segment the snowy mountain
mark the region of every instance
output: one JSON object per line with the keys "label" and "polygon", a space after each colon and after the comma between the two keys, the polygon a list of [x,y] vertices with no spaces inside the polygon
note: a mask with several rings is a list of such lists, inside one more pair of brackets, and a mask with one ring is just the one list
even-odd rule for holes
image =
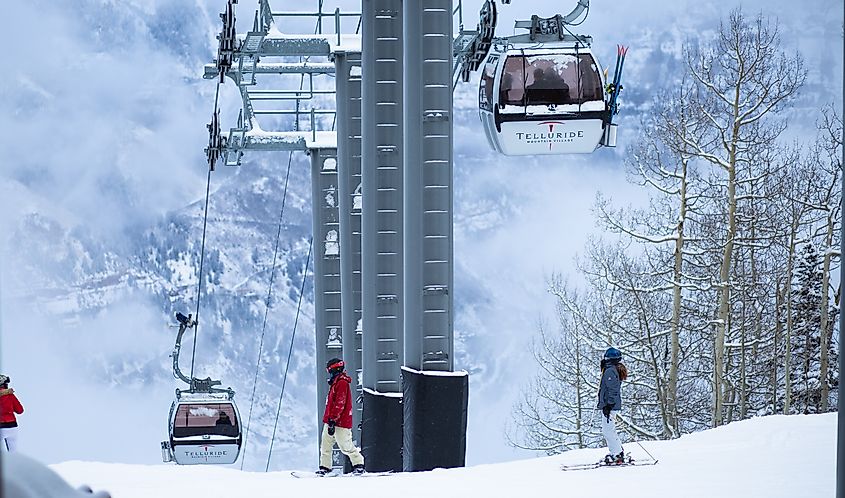
{"label": "snowy mountain", "polygon": [[773,416],[746,420],[672,440],[629,444],[627,448],[636,458],[648,458],[649,453],[658,459],[658,465],[562,472],[560,465],[596,461],[604,455],[601,449],[574,450],[557,456],[463,468],[373,477],[298,479],[283,470],[266,473],[244,472],[233,469],[126,464],[72,461],[50,466],[73,486],[88,485],[97,490],[107,490],[115,497],[130,498],[198,496],[249,496],[254,498],[288,496],[340,495],[378,497],[428,497],[434,489],[443,497],[483,496],[487,497],[544,496],[557,492],[570,496],[592,496],[605,493],[619,494],[631,498],[707,498],[718,496],[723,498],[833,496],[835,488],[836,414],[807,416]]}
{"label": "snowy mountain", "polygon": [[[11,54],[13,73],[0,84],[0,128],[9,139],[0,170],[1,371],[10,375],[28,411],[22,422],[22,446],[49,463],[80,458],[101,461],[152,463],[158,459],[157,443],[164,435],[166,415],[174,387],[168,355],[174,345],[173,312],[195,312],[205,186],[205,130],[213,100],[213,84],[199,78],[202,65],[212,59],[222,2],[85,0],[67,3],[39,0],[11,5],[10,39],[32,39],[32,32],[49,34],[49,42],[38,39]],[[534,367],[525,345],[552,308],[543,282],[550,271],[566,271],[594,228],[589,211],[596,189],[635,202],[638,195],[619,167],[624,147],[581,158],[501,158],[491,153],[481,139],[475,108],[476,86],[463,84],[456,93],[455,209],[457,366],[471,373],[469,462],[501,461],[520,454],[499,439],[513,400]],[[262,331],[264,340],[251,430],[257,435],[248,453],[247,468],[263,468],[299,296],[310,233],[310,181],[306,157],[293,155],[277,264],[266,327],[264,319],[288,156],[250,155],[242,167],[213,173],[204,272],[208,283],[201,301],[196,376],[210,375],[235,388],[243,415],[248,412]],[[714,2],[676,2],[665,10],[662,2],[636,2],[637,6],[596,2],[584,30],[592,32],[603,65],[612,64],[613,44],[621,41],[633,47],[627,64],[620,144],[633,140],[655,92],[676,81],[683,41],[710,36],[730,6]],[[781,18],[784,36],[806,55],[810,76],[791,124],[797,137],[811,126],[818,106],[841,96],[841,52],[832,57],[824,47],[840,37],[841,5],[815,0],[812,7]],[[272,468],[310,465],[314,455],[313,289],[306,276],[304,313],[298,324]],[[121,432],[137,428],[137,442],[120,447],[100,438],[104,428]],[[738,6],[778,16],[792,2],[737,2]],[[70,412],[81,428],[69,436],[54,420]],[[240,27],[252,16],[252,4],[239,5]],[[238,102],[228,99],[223,109],[231,115]],[[511,5],[499,25],[508,27]],[[553,12],[557,3],[536,2]],[[69,443],[54,446],[60,435]]]}

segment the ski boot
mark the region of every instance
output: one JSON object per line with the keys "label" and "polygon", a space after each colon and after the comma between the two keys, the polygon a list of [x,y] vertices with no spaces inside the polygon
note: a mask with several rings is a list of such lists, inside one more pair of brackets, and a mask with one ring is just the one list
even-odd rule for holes
{"label": "ski boot", "polygon": [[358,465],[354,465],[352,469],[352,473],[356,475],[360,475],[365,473],[365,469],[363,464],[356,464]]}
{"label": "ski boot", "polygon": [[320,466],[318,470],[315,473],[319,476],[325,476],[333,471],[332,470],[332,469],[326,467]]}
{"label": "ski boot", "polygon": [[627,462],[626,457],[623,451],[616,455],[609,454],[605,456],[604,461],[604,465],[618,465],[623,464]]}

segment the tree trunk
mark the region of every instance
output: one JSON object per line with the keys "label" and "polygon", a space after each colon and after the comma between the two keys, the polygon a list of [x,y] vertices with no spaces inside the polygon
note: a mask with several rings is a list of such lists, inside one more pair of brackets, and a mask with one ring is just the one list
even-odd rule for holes
{"label": "tree trunk", "polygon": [[803,387],[801,395],[803,408],[802,412],[808,415],[811,398],[809,380],[810,364],[812,345],[810,331],[807,326],[803,332],[804,336],[803,367],[802,377]]}
{"label": "tree trunk", "polygon": [[743,304],[742,321],[740,325],[740,358],[739,362],[740,376],[740,380],[738,388],[739,404],[739,419],[745,419],[747,412],[747,394],[748,388],[746,355],[747,333],[747,325],[748,307],[747,292],[743,292]]}
{"label": "tree trunk", "polygon": [[828,386],[829,354],[830,335],[832,328],[829,322],[829,298],[828,294],[829,290],[830,270],[832,256],[830,252],[832,248],[834,227],[835,221],[833,218],[834,211],[831,211],[827,219],[827,231],[825,241],[822,274],[822,284],[820,306],[820,370],[821,392],[821,402],[819,412],[823,413],[828,411],[829,384]]}
{"label": "tree trunk", "polygon": [[578,415],[576,425],[578,448],[582,448],[586,447],[584,439],[584,419],[585,413],[589,408],[585,407],[583,398],[584,380],[582,369],[581,346],[580,333],[576,332],[575,344],[576,380],[576,403]]}
{"label": "tree trunk", "polygon": [[730,271],[732,263],[734,240],[736,233],[736,187],[735,144],[731,152],[730,165],[728,169],[728,182],[727,186],[728,200],[728,224],[725,243],[719,276],[719,293],[718,310],[716,318],[716,332],[714,344],[714,373],[713,426],[716,427],[722,424],[722,417],[724,389],[725,342],[728,319],[730,308]]}
{"label": "tree trunk", "polygon": [[792,282],[798,222],[798,216],[793,221],[791,228],[785,286],[786,308],[786,335],[784,340],[785,348],[784,364],[785,380],[785,392],[783,413],[787,415],[791,414],[792,392],[792,378],[791,374],[792,364],[792,356],[791,343],[793,335],[792,292]]}
{"label": "tree trunk", "polygon": [[781,307],[783,303],[783,295],[781,291],[780,278],[776,283],[775,314],[775,325],[773,343],[773,359],[771,367],[772,369],[772,376],[770,380],[772,396],[772,404],[771,413],[776,413],[778,401],[778,375],[779,355],[779,350],[778,341],[783,332],[783,328],[781,318]]}
{"label": "tree trunk", "polygon": [[[737,170],[737,143],[740,137],[739,111],[741,92],[741,83],[737,83],[734,89],[734,96],[732,114],[731,140],[728,152],[728,160],[727,169],[728,177],[727,186],[728,224],[725,243],[719,276],[719,298],[714,349],[714,414],[713,423],[714,427],[721,425],[722,421],[723,390],[725,353],[725,341],[730,310],[730,277],[734,244],[737,231],[736,220],[737,198],[736,194],[737,182],[736,174]],[[743,74],[743,70],[739,69],[739,74]]]}
{"label": "tree trunk", "polygon": [[670,329],[670,365],[668,383],[666,391],[669,430],[671,430],[671,436],[676,436],[680,434],[677,405],[677,393],[679,358],[679,339],[682,292],[681,282],[683,267],[684,227],[687,211],[687,173],[688,159],[682,159],[682,176],[680,190],[679,218],[677,228],[677,236],[674,253],[673,290],[673,308]]}

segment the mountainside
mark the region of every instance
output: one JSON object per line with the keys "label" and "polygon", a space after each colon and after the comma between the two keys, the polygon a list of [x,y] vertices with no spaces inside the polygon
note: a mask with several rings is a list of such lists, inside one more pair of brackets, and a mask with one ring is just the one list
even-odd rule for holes
{"label": "mountainside", "polygon": [[[199,78],[202,65],[214,57],[217,14],[226,2],[150,2],[85,0],[62,6],[41,0],[13,8],[12,39],[24,39],[36,25],[53,37],[49,48],[36,41],[13,54],[13,74],[0,87],[0,125],[12,139],[0,172],[3,372],[10,373],[34,409],[27,438],[35,453],[50,462],[68,458],[72,450],[51,448],[50,416],[58,399],[64,409],[83,413],[90,424],[122,425],[112,417],[158,417],[158,427],[145,429],[139,448],[114,453],[114,461],[155,462],[157,437],[164,437],[165,418],[174,386],[169,357],[175,334],[173,312],[195,313],[205,191],[204,132],[214,97],[213,83]],[[476,83],[461,85],[455,93],[455,292],[456,366],[471,373],[471,460],[502,459],[500,432],[520,382],[533,367],[525,345],[543,314],[544,274],[571,266],[571,257],[593,229],[588,210],[597,187],[628,196],[621,165],[625,142],[634,140],[654,94],[677,80],[683,41],[711,36],[723,11],[708,3],[671,24],[660,13],[652,25],[625,24],[598,6],[589,20],[603,66],[611,65],[615,41],[633,46],[626,69],[618,150],[601,150],[589,157],[502,158],[487,150],[476,118]],[[314,458],[313,283],[303,273],[311,230],[309,158],[293,155],[269,312],[264,319],[288,156],[278,154],[247,156],[242,168],[215,171],[212,178],[195,366],[197,377],[213,376],[236,389],[243,417],[247,417],[260,346],[262,351],[251,430],[248,468],[262,468],[273,426],[302,280],[306,278],[303,313],[299,320],[277,438],[278,461],[303,466]],[[833,7],[819,0],[818,5],[782,21],[785,34],[806,54],[810,77],[791,124],[797,131],[812,127],[816,107],[841,95],[841,53],[829,61],[822,47],[841,32]],[[98,401],[53,391],[68,382]],[[239,27],[243,32],[254,10],[252,4],[239,6]],[[192,340],[186,340],[181,365],[188,370]],[[223,109],[231,115],[239,102],[226,100]]]}

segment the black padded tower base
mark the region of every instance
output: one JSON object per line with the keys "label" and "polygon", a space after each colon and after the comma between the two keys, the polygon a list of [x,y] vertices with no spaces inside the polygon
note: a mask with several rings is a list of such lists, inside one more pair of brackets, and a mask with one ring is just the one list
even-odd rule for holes
{"label": "black padded tower base", "polygon": [[403,422],[402,395],[398,393],[380,393],[364,388],[363,393],[363,405],[361,435],[362,454],[365,460],[365,469],[369,472],[379,472],[392,471],[399,472],[403,471],[402,454],[402,445],[403,439],[402,426]]}
{"label": "black padded tower base", "polygon": [[468,394],[468,374],[464,372],[421,372],[402,366],[404,418],[403,441],[403,457],[404,471],[425,471],[437,468],[465,467]]}

